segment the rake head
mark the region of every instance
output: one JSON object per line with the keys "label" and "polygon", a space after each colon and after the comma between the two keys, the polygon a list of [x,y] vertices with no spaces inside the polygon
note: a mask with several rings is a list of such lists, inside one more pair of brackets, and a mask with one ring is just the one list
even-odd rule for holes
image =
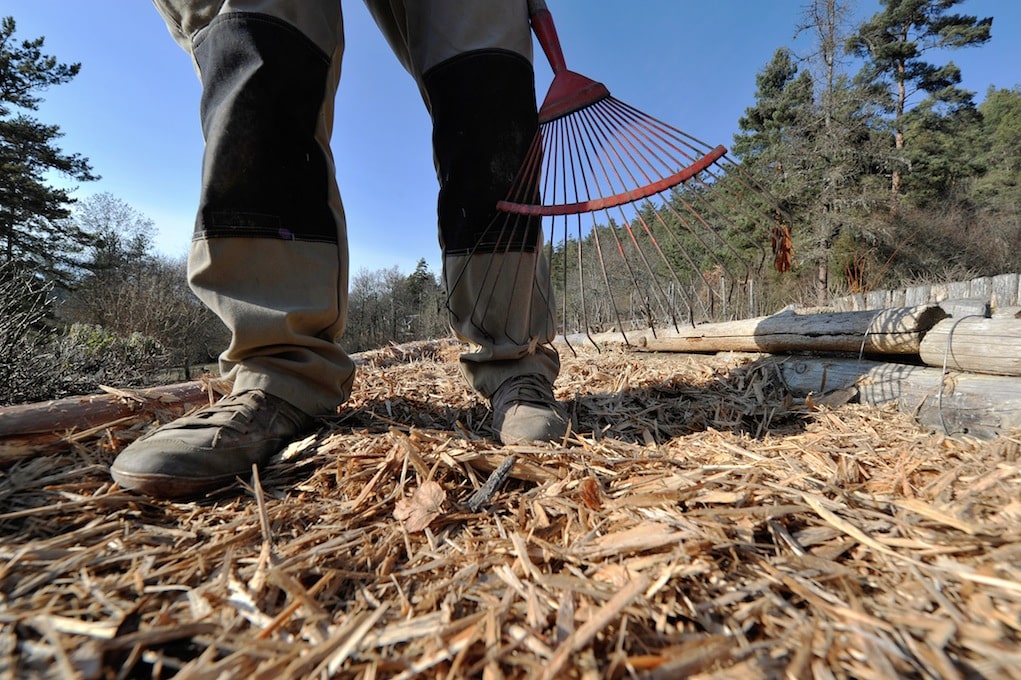
{"label": "rake head", "polygon": [[513,236],[542,219],[546,255],[552,274],[552,290],[535,291],[539,299],[557,299],[560,315],[558,331],[565,335],[613,330],[625,333],[645,328],[666,330],[706,320],[758,315],[767,260],[772,256],[774,268],[785,272],[791,264],[790,220],[777,201],[727,156],[724,146],[711,146],[613,97],[604,85],[567,69],[551,17],[541,0],[530,0],[532,27],[554,71],[554,78],[539,113],[540,128],[508,197],[496,205],[501,214],[490,226],[489,243],[513,242]]}

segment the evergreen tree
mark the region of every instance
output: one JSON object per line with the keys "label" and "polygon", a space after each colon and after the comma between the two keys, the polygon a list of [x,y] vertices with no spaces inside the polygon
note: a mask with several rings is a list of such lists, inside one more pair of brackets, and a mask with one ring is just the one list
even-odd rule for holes
{"label": "evergreen tree", "polygon": [[410,306],[414,309],[418,309],[435,298],[438,286],[435,278],[429,269],[428,264],[425,258],[420,258],[414,271],[407,277],[407,286]]}
{"label": "evergreen tree", "polygon": [[776,50],[771,61],[756,76],[756,103],[747,109],[737,123],[741,132],[735,135],[732,151],[750,168],[765,170],[764,176],[773,175],[772,188],[788,196],[796,196],[798,192],[789,190],[794,168],[804,161],[800,157],[806,130],[804,121],[813,115],[813,85],[811,74],[799,71],[795,57],[789,49],[784,47]]}
{"label": "evergreen tree", "polygon": [[1021,85],[1008,89],[990,88],[978,110],[981,116],[980,132],[977,136],[976,148],[980,150],[981,173],[972,184],[970,196],[982,223],[978,238],[987,242],[987,252],[999,254],[999,261],[993,263],[993,270],[998,273],[1021,270],[1021,253],[1018,248],[1021,238]]}
{"label": "evergreen tree", "polygon": [[878,122],[877,113],[884,94],[880,87],[851,83],[846,67],[844,46],[852,30],[848,21],[849,3],[844,0],[814,0],[804,9],[804,24],[798,29],[814,36],[814,49],[805,60],[813,74],[816,115],[801,121],[808,123],[805,171],[806,199],[800,224],[812,242],[799,250],[804,260],[814,264],[817,303],[823,303],[829,294],[834,273],[843,275],[843,282],[851,291],[865,290],[870,285],[869,261],[877,235],[872,233],[863,217],[880,203],[870,181],[883,157],[881,138],[875,131]]}
{"label": "evergreen tree", "polygon": [[945,112],[940,111],[939,102],[930,97],[904,115],[904,131],[914,142],[904,149],[903,155],[912,170],[902,177],[903,196],[917,206],[939,210],[956,206],[968,208],[971,179],[981,172],[982,125],[980,112],[970,101]]}
{"label": "evergreen tree", "polygon": [[984,172],[974,185],[973,199],[979,208],[1000,221],[1012,221],[1016,226],[1021,220],[1021,85],[1010,89],[1000,89],[990,88],[980,106],[982,151],[981,156]]}
{"label": "evergreen tree", "polygon": [[[747,109],[738,122],[740,132],[735,135],[732,149],[746,168],[757,176],[759,180],[793,217],[796,224],[805,224],[810,207],[819,193],[817,177],[812,172],[818,161],[813,152],[819,132],[817,110],[814,99],[814,81],[811,74],[798,68],[794,54],[788,48],[779,48],[772,59],[756,76],[755,104]],[[808,234],[801,230],[795,230],[796,250],[801,253],[806,250]],[[743,234],[739,241],[753,243],[767,239],[766,235]],[[742,229],[739,222],[731,230]]]}
{"label": "evergreen tree", "polygon": [[92,181],[96,179],[87,159],[78,154],[66,154],[55,144],[62,135],[58,126],[45,124],[30,116],[42,100],[39,93],[50,87],[70,82],[78,73],[81,65],[59,63],[56,58],[43,53],[44,37],[18,42],[15,38],[16,23],[11,16],[0,21],[0,262],[17,263],[49,278],[66,281],[75,255],[91,242],[90,235],[65,220],[69,215],[69,207],[74,201],[68,189],[56,188],[47,183],[47,173],[56,172],[76,181]]}
{"label": "evergreen tree", "polygon": [[958,109],[972,105],[971,95],[958,87],[961,81],[960,71],[951,61],[939,66],[925,59],[933,50],[954,49],[983,44],[989,40],[992,19],[950,13],[951,9],[964,0],[881,0],[883,10],[874,15],[847,43],[848,50],[867,61],[859,76],[863,83],[882,83],[887,89],[886,113],[892,115],[893,145],[900,159],[891,169],[891,190],[895,197],[901,195],[903,176],[908,160],[904,150],[908,142],[907,114],[912,96],[922,92],[931,98],[931,108],[948,114]]}

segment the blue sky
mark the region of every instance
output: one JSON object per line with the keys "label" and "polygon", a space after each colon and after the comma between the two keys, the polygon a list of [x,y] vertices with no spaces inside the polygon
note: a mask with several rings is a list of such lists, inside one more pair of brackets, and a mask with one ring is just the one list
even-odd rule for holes
{"label": "blue sky", "polygon": [[[16,17],[19,39],[46,36],[46,52],[65,62],[82,62],[82,72],[73,82],[47,91],[38,118],[63,129],[62,148],[88,156],[102,180],[78,187],[77,197],[107,191],[155,221],[158,250],[172,257],[185,254],[190,239],[197,194],[202,143],[197,113],[199,86],[189,59],[170,37],[154,8],[143,0],[1,0],[0,15]],[[754,101],[755,77],[781,45],[806,54],[812,45],[805,37],[794,40],[808,0],[640,0],[626,3],[603,0],[547,0],[558,26],[569,68],[604,82],[615,96],[714,145],[730,144],[740,116]],[[408,273],[423,256],[439,272],[435,212],[436,179],[432,164],[429,122],[413,82],[393,57],[360,0],[343,0],[347,39],[333,144],[348,222],[352,272],[397,266]],[[1021,3],[1016,0],[966,0],[956,11],[981,17],[994,16],[993,39],[983,47],[956,51],[948,56],[962,68],[966,86],[981,100],[990,85],[1002,88],[1021,85]],[[879,11],[879,0],[860,0],[850,3],[859,21]],[[549,71],[538,48],[535,64],[541,98],[549,81]]]}

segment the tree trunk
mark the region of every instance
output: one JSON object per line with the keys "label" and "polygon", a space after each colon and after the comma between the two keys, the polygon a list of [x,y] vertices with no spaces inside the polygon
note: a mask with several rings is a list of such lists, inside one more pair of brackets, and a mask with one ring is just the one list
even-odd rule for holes
{"label": "tree trunk", "polygon": [[[901,157],[905,144],[905,138],[903,130],[903,117],[905,112],[907,95],[905,82],[906,74],[906,63],[900,59],[897,63],[897,96],[895,104],[895,134],[894,138],[896,154],[892,168],[891,191],[895,199],[900,196],[902,183],[902,173],[900,167]],[[905,43],[908,39],[907,28],[905,26],[901,38]]]}
{"label": "tree trunk", "polygon": [[655,351],[701,352],[738,351],[781,353],[793,351],[846,352],[899,355],[917,354],[924,333],[946,317],[946,312],[936,305],[874,311],[825,313],[800,315],[790,312],[746,320],[706,324],[645,340],[645,348]]}
{"label": "tree trunk", "polygon": [[960,373],[945,374],[938,368],[861,360],[788,357],[767,360],[775,363],[787,388],[796,396],[821,395],[839,390],[855,389],[861,403],[877,406],[895,405],[900,411],[914,416],[920,423],[952,435],[965,434],[984,439],[994,438],[1021,426],[1021,378]]}
{"label": "tree trunk", "polygon": [[196,381],[140,390],[125,390],[102,394],[77,396],[39,403],[18,405],[0,408],[0,464],[35,454],[38,449],[48,449],[61,441],[70,442],[76,434],[93,428],[112,425],[124,419],[147,418],[168,422],[190,408],[209,403],[210,395],[228,393],[230,385],[215,380],[208,382]]}
{"label": "tree trunk", "polygon": [[827,244],[822,250],[818,266],[816,283],[817,293],[817,304],[820,306],[825,306],[828,299],[828,292],[829,266],[828,259],[829,247]]}
{"label": "tree trunk", "polygon": [[1011,318],[949,318],[940,322],[927,332],[920,345],[919,353],[923,361],[931,366],[960,370],[991,374],[1021,376],[1021,319]]}

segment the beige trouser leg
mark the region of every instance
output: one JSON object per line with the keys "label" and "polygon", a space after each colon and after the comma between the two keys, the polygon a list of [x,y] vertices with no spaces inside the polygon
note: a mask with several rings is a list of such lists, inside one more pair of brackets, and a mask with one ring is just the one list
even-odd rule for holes
{"label": "beige trouser leg", "polygon": [[[331,412],[348,397],[354,365],[335,342],[343,329],[348,268],[345,223],[329,143],[343,44],[339,0],[154,0],[175,39],[190,53],[203,83],[201,117],[206,143],[199,214],[189,260],[189,278],[194,291],[230,327],[233,342],[220,358],[223,370],[234,377],[236,389],[262,388],[314,414]],[[547,264],[541,253],[541,231],[536,224],[506,240],[492,236],[505,231],[491,208],[505,194],[534,130],[534,87],[531,83],[531,43],[524,0],[418,0],[413,3],[369,1],[368,6],[403,64],[416,79],[433,119],[440,189],[440,233],[452,326],[473,347],[460,361],[467,380],[486,397],[511,375],[541,374],[552,382],[559,370],[558,357],[549,345],[554,335],[553,308]]]}
{"label": "beige trouser leg", "polygon": [[153,0],[173,36],[192,57],[203,84],[201,119],[206,142],[199,213],[189,259],[189,280],[197,295],[226,323],[232,333],[232,343],[221,356],[221,368],[235,379],[235,390],[262,388],[313,415],[334,412],[350,392],[354,365],[335,341],[343,329],[348,268],[345,222],[329,144],[343,45],[339,0]]}
{"label": "beige trouser leg", "polygon": [[543,254],[541,226],[536,222],[515,231],[514,224],[495,212],[495,201],[505,197],[537,127],[531,59],[531,36],[525,0],[474,1],[452,0],[365,0],[368,7],[404,67],[415,78],[434,123],[433,142],[440,188],[439,227],[451,324],[455,333],[472,347],[461,356],[461,368],[470,385],[489,398],[507,378],[524,374],[541,374],[552,383],[559,371],[559,358],[550,345],[555,335],[554,308],[547,261]]}

